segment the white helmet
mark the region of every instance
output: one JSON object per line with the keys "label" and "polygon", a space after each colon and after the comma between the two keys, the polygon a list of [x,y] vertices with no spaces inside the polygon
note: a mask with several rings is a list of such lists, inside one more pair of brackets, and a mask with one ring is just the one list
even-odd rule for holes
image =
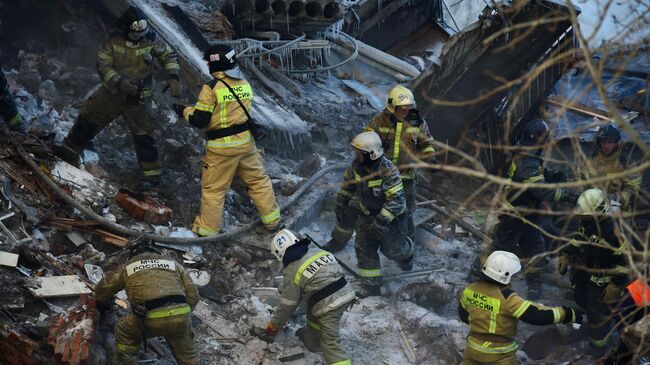
{"label": "white helmet", "polygon": [[495,251],[490,254],[485,263],[482,270],[483,273],[490,278],[502,284],[509,284],[512,276],[521,270],[521,264],[519,258],[513,253],[505,251]]}
{"label": "white helmet", "polygon": [[585,191],[579,196],[575,210],[576,214],[587,215],[604,214],[608,213],[610,209],[610,205],[604,192],[599,189],[593,188]]}
{"label": "white helmet", "polygon": [[281,229],[273,238],[271,244],[271,250],[278,260],[282,261],[284,255],[287,249],[299,241],[297,237],[294,234],[294,233],[287,229]]}
{"label": "white helmet", "polygon": [[355,148],[362,151],[369,153],[371,160],[376,160],[382,156],[384,152],[382,147],[382,143],[381,139],[378,134],[372,131],[369,131],[358,134],[351,142],[351,145]]}

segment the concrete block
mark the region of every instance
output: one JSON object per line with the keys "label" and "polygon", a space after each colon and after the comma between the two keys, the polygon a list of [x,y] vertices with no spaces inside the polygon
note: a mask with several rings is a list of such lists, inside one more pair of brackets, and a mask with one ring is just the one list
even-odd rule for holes
{"label": "concrete block", "polygon": [[305,354],[302,348],[298,346],[294,347],[292,347],[287,349],[280,355],[278,359],[282,362],[289,362],[304,358]]}
{"label": "concrete block", "polygon": [[81,294],[90,294],[92,291],[75,275],[70,275],[66,276],[43,277],[29,278],[27,281],[28,288],[31,293],[37,297],[41,298],[58,297],[73,296]]}
{"label": "concrete block", "polygon": [[6,252],[0,252],[0,265],[12,267],[16,267],[18,262],[19,255],[17,254],[10,253]]}

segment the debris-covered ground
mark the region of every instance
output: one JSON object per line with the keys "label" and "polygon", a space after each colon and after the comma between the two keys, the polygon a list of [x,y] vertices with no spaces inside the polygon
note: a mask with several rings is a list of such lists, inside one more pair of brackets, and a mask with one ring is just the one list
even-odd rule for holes
{"label": "debris-covered ground", "polygon": [[[95,54],[104,32],[112,27],[113,16],[94,2],[65,1],[38,8],[20,1],[8,13],[9,1],[0,1],[0,20],[4,70],[29,134],[0,137],[0,208],[0,282],[5,289],[0,300],[0,348],[6,364],[117,364],[113,331],[117,317],[129,311],[125,296],[118,296],[117,305],[105,316],[97,316],[92,291],[102,272],[109,273],[124,262],[131,237],[101,226],[63,201],[25,162],[11,141],[18,142],[36,164],[73,198],[103,217],[131,229],[175,237],[195,237],[188,229],[198,209],[200,194],[200,163],[204,142],[199,132],[177,118],[171,108],[172,99],[162,92],[162,81],[155,88],[156,133],[163,167],[163,183],[158,196],[147,201],[122,190],[135,188],[139,174],[133,143],[121,119],[107,127],[95,138],[93,149],[85,151],[81,170],[55,159],[50,149],[61,142],[74,122],[85,97],[101,82],[94,68]],[[495,218],[484,214],[492,193],[466,205],[464,200],[481,185],[475,180],[442,172],[425,172],[420,178],[420,195],[466,222],[460,223],[424,204],[419,208],[416,256],[413,272],[403,273],[393,261],[381,261],[386,280],[381,297],[362,298],[342,317],[342,343],[355,364],[458,364],[464,351],[467,326],[457,318],[458,292],[466,285],[469,268],[483,241],[467,230],[467,224],[488,233]],[[280,263],[265,249],[271,236],[251,232],[220,243],[201,245],[160,244],[172,258],[185,264],[199,288],[202,300],[194,312],[195,336],[204,364],[268,365],[275,364],[323,364],[321,355],[308,352],[293,332],[305,325],[304,307],[298,311],[272,344],[261,341],[250,333],[251,327],[265,324],[279,301]],[[383,106],[373,95],[358,93],[348,81],[326,72],[295,79],[296,91],[281,98],[248,71],[262,115],[280,124],[287,114],[301,123],[299,132],[277,125],[270,139],[262,144],[265,165],[281,205],[287,203],[310,178],[328,166],[352,160],[348,142]],[[341,172],[340,168],[319,178],[283,215],[286,225],[323,243],[329,239],[334,223],[334,197]],[[592,364],[595,360],[584,355],[583,333],[570,327],[542,328],[521,324],[517,340],[523,345],[532,333],[543,331],[557,339],[545,358],[532,361],[521,348],[517,355],[523,363],[557,363]],[[235,182],[227,196],[223,224],[225,233],[254,221],[257,213],[241,183]],[[570,304],[564,296],[568,284],[555,274],[550,260],[544,275],[544,292],[540,302],[556,305]],[[140,364],[171,364],[175,363],[163,339],[151,339],[148,351],[139,353]],[[354,242],[350,242],[337,258],[355,268]],[[32,29],[24,23],[26,15],[46,20]],[[396,80],[369,85],[383,94]],[[514,283],[515,290],[525,292],[523,276]],[[140,211],[155,212],[146,218],[136,219]],[[188,95],[194,95],[198,88],[186,84]],[[7,37],[9,27],[16,36]],[[359,281],[349,277],[355,288]]]}

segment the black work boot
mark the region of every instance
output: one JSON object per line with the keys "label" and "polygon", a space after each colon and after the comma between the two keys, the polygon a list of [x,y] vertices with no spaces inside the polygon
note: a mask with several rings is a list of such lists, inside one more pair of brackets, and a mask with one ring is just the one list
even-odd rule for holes
{"label": "black work boot", "polygon": [[359,298],[363,298],[375,296],[381,296],[381,286],[362,284],[361,289],[357,294]]}
{"label": "black work boot", "polygon": [[345,248],[347,244],[347,242],[342,242],[333,238],[332,238],[324,245],[323,246],[323,250],[333,253],[339,252]]}
{"label": "black work boot", "polygon": [[158,195],[158,189],[161,184],[161,179],[160,175],[155,175],[153,176],[145,176],[140,179],[136,188],[137,192],[146,195]]}
{"label": "black work boot", "polygon": [[270,228],[262,224],[258,224],[255,228],[255,232],[259,235],[275,234],[276,233],[280,230],[284,228],[284,224],[280,221],[274,228]]}
{"label": "black work boot", "polygon": [[62,145],[63,146],[54,146],[53,151],[56,156],[67,163],[76,167],[79,167],[79,154],[73,151]]}

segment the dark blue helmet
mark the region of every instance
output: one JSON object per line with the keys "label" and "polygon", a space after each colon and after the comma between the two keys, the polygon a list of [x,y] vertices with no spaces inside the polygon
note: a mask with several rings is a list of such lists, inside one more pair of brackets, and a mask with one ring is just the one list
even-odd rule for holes
{"label": "dark blue helmet", "polygon": [[235,68],[237,65],[236,59],[235,52],[232,47],[224,44],[219,44],[211,46],[204,51],[203,59],[208,62],[209,68],[211,73],[219,71],[226,71]]}
{"label": "dark blue helmet", "polygon": [[547,124],[544,120],[540,119],[535,119],[526,123],[521,130],[518,140],[518,144],[524,146],[536,146],[540,145],[545,144],[548,138],[549,132],[549,128]]}

